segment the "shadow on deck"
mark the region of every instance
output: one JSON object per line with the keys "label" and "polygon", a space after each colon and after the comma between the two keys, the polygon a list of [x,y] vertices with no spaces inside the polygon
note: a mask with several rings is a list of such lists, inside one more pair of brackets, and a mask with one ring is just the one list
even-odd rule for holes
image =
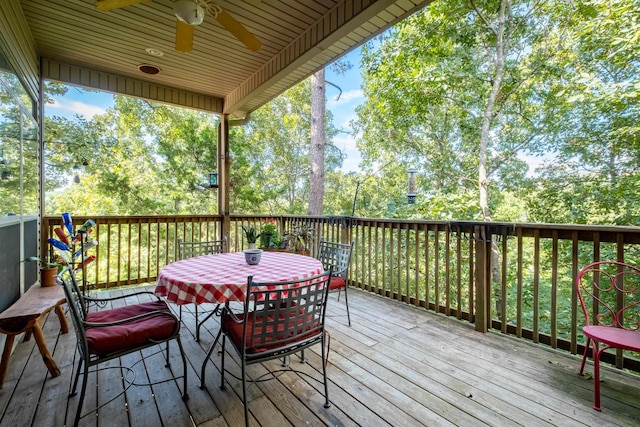
{"label": "shadow on deck", "polygon": [[[578,426],[640,426],[640,377],[613,369],[603,369],[602,397],[603,413],[592,410],[593,379],[578,376],[579,358],[496,333],[480,334],[471,325],[355,290],[350,294],[352,327],[347,326],[344,302],[331,295],[327,325],[330,335],[329,375],[331,408],[324,409],[320,384],[292,372],[249,388],[250,410],[253,424],[265,426],[306,425],[418,426],[422,425],[495,426]],[[200,390],[200,367],[206,351],[218,330],[217,319],[210,320],[203,329],[200,343],[195,343],[192,305],[183,308],[183,344],[189,360],[189,401],[182,402],[177,382],[173,381],[151,386],[133,386],[98,412],[83,418],[81,425],[154,426],[235,426],[243,424],[240,382],[229,376],[230,383],[225,390],[219,390],[219,356],[207,369],[207,390]],[[44,327],[49,347],[62,372],[60,377],[50,378],[32,341],[19,344],[12,357],[4,387],[0,390],[1,426],[62,426],[74,416],[76,398],[67,399],[74,367],[75,334],[59,335],[58,319],[50,315]],[[108,367],[91,376],[85,409],[107,400],[122,390],[122,371],[115,361]],[[121,365],[132,367],[138,383],[170,376],[161,355],[155,355],[138,364],[133,356],[122,357]],[[320,357],[318,351],[307,351],[308,363],[304,365],[292,360],[294,367],[319,377]],[[172,352],[174,370],[182,371],[175,345]],[[264,372],[264,366],[257,365],[248,370],[255,378]],[[227,358],[228,367],[240,374],[234,355]],[[126,289],[110,291],[114,293],[130,292]]]}

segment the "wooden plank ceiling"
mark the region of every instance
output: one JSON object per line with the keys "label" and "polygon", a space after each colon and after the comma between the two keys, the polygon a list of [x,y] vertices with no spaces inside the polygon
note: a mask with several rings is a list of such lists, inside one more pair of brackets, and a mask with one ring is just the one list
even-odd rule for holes
{"label": "wooden plank ceiling", "polygon": [[[229,13],[262,42],[261,50],[253,53],[209,15],[196,28],[192,52],[177,52],[174,47],[176,22],[172,0],[155,0],[107,12],[96,10],[93,0],[19,0],[39,55],[42,59],[42,74],[44,78],[221,113],[241,117],[256,109],[287,89],[400,20],[428,4],[431,0],[216,0],[216,4]],[[160,68],[160,74],[150,75],[138,71],[140,64],[149,64]],[[159,57],[150,55],[145,49],[156,49],[164,54]]]}

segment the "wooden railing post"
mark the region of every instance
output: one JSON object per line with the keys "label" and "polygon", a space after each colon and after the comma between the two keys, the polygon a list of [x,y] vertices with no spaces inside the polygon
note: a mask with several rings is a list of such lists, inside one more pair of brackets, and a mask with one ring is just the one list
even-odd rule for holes
{"label": "wooden railing post", "polygon": [[352,217],[342,217],[340,223],[340,229],[341,227],[340,233],[341,243],[348,244],[352,243],[353,237],[353,228],[355,224],[356,219]]}
{"label": "wooden railing post", "polygon": [[484,225],[475,225],[473,233],[475,244],[475,292],[476,296],[475,317],[475,330],[481,332],[486,333],[489,329],[491,321],[491,269],[491,240],[487,241],[486,230]]}
{"label": "wooden railing post", "polygon": [[514,234],[515,225],[511,223],[479,222],[452,222],[448,223],[449,232],[458,234],[458,238],[464,237],[475,242],[474,247],[475,268],[473,274],[473,286],[475,297],[475,306],[471,307],[472,313],[469,320],[475,323],[475,331],[486,332],[492,327],[492,311],[491,307],[492,285],[492,258],[494,238],[498,241],[505,239],[509,236]]}

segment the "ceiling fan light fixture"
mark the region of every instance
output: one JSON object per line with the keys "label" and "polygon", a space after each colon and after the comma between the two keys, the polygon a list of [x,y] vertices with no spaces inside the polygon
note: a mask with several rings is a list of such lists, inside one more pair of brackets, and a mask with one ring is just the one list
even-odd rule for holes
{"label": "ceiling fan light fixture", "polygon": [[174,4],[174,12],[176,17],[180,20],[187,24],[195,26],[196,25],[200,25],[203,21],[205,13],[203,9],[197,0],[177,0]]}

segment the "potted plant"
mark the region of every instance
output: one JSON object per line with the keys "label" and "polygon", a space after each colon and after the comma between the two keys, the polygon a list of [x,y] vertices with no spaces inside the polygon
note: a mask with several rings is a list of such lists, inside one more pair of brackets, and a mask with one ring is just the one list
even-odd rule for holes
{"label": "potted plant", "polygon": [[312,227],[305,225],[298,225],[291,231],[285,234],[284,239],[287,249],[293,252],[305,255],[310,255],[310,246],[314,240],[314,230]]}
{"label": "potted plant", "polygon": [[248,227],[242,226],[242,228],[245,234],[246,240],[247,240],[249,249],[255,249],[257,240],[260,236],[260,233],[257,233],[255,227],[251,226]]}
{"label": "potted plant", "polygon": [[274,241],[278,238],[276,222],[273,218],[271,218],[262,224],[260,236],[260,245],[262,249],[267,249],[272,247],[276,247]]}
{"label": "potted plant", "polygon": [[56,262],[50,262],[42,260],[38,257],[32,256],[25,259],[24,262],[33,261],[38,261],[40,268],[40,285],[44,287],[53,286],[57,284],[56,280],[56,276],[62,268],[64,266],[60,263]]}

